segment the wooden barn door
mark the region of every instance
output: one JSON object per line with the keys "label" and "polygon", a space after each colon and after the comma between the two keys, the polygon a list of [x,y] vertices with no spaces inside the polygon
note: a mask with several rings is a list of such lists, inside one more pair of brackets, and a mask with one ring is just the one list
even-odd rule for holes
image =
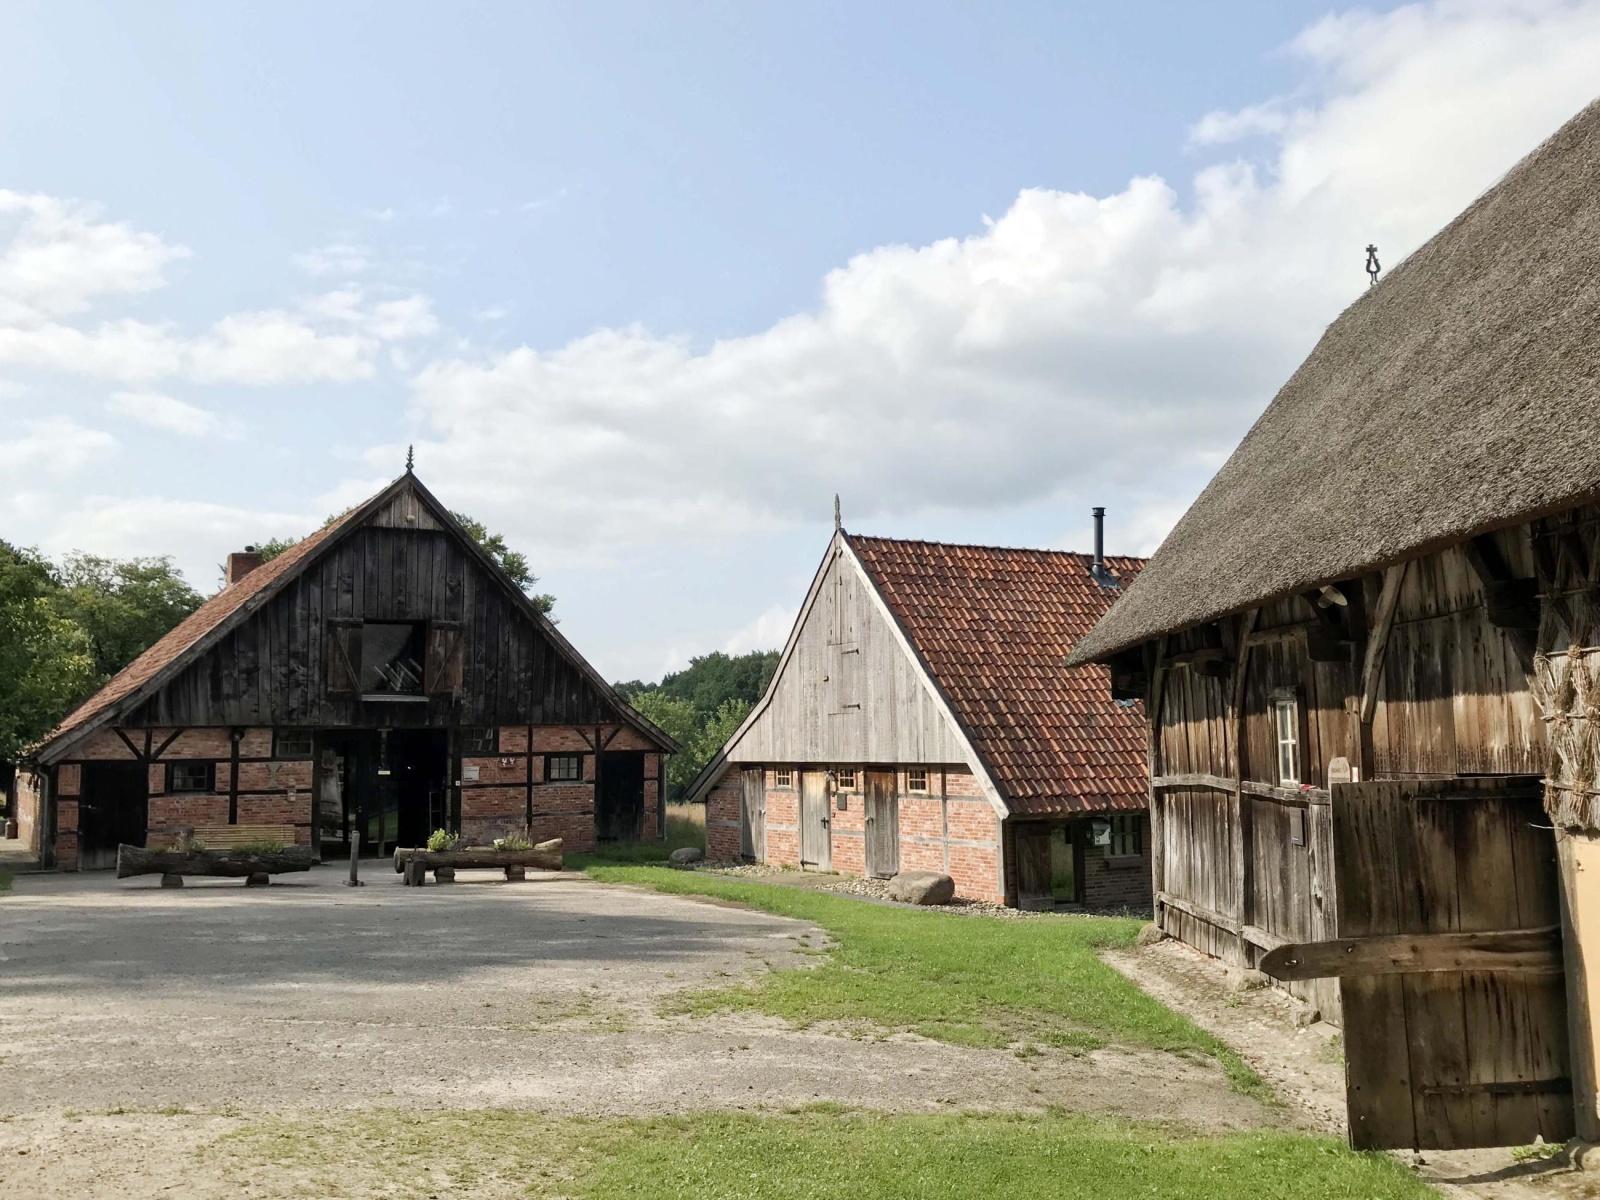
{"label": "wooden barn door", "polygon": [[899,872],[899,843],[898,798],[895,773],[891,771],[869,771],[864,773],[866,870],[869,877],[890,878]]}
{"label": "wooden barn door", "polygon": [[824,871],[831,870],[831,844],[829,834],[828,790],[826,772],[806,771],[801,773],[800,816],[800,858],[802,867],[810,867]]}
{"label": "wooden barn door", "polygon": [[1350,1141],[1355,1148],[1449,1149],[1561,1142],[1570,1137],[1574,1129],[1562,960],[1556,848],[1536,780],[1481,778],[1341,784],[1333,788],[1332,830],[1337,902],[1336,940],[1279,947],[1261,961],[1269,975],[1287,968],[1293,978],[1339,975],[1342,987]]}
{"label": "wooden barn door", "polygon": [[741,771],[740,838],[740,854],[742,858],[757,861],[764,861],[766,853],[765,840],[765,770],[761,768],[746,768]]}
{"label": "wooden barn door", "polygon": [[78,803],[79,870],[105,869],[116,866],[118,845],[122,843],[142,847],[147,843],[148,773],[144,762],[90,762],[83,765],[81,779],[81,796]]}

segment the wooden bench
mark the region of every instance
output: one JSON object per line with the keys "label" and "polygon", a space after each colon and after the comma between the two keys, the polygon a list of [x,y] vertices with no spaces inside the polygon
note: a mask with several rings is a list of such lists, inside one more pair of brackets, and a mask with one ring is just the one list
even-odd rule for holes
{"label": "wooden bench", "polygon": [[446,851],[433,851],[411,848],[397,848],[394,857],[395,871],[403,875],[403,882],[408,886],[423,886],[427,870],[433,870],[438,883],[453,882],[456,868],[480,868],[503,869],[506,880],[525,880],[527,867],[549,870],[559,870],[563,867],[562,839],[552,839],[525,850],[498,850],[491,847],[467,847]]}

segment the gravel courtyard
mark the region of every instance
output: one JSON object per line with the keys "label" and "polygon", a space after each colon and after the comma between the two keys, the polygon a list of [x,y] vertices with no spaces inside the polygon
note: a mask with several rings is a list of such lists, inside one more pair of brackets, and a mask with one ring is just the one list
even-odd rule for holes
{"label": "gravel courtyard", "polygon": [[802,922],[711,902],[602,885],[568,872],[508,884],[491,872],[464,872],[454,886],[405,889],[387,864],[366,864],[362,889],[346,888],[343,869],[329,865],[258,890],[220,879],[167,891],[153,878],[117,881],[106,875],[20,877],[0,912],[0,1192],[41,1196],[98,1194],[103,1165],[106,1194],[176,1194],[153,1144],[176,1146],[209,1137],[235,1117],[330,1108],[529,1108],[557,1114],[642,1115],[833,1102],[898,1111],[1059,1106],[1081,1111],[1180,1120],[1201,1129],[1233,1129],[1280,1123],[1256,1102],[1229,1092],[1214,1064],[1165,1054],[1108,1049],[1078,1056],[958,1047],[909,1036],[853,1036],[741,1014],[704,1018],[662,1015],[672,991],[730,984],[757,972],[811,963],[825,936]]}

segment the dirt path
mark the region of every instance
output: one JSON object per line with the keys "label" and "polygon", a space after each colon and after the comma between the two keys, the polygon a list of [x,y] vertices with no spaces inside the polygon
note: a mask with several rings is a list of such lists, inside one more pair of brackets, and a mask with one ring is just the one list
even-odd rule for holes
{"label": "dirt path", "polygon": [[740,908],[598,884],[576,875],[546,876],[519,886],[467,871],[456,886],[405,890],[392,872],[372,871],[364,889],[344,888],[338,868],[322,868],[291,884],[256,890],[223,881],[175,890],[99,876],[24,876],[0,905],[0,1196],[209,1196],[230,1190],[191,1152],[251,1116],[379,1106],[429,1109],[520,1108],[561,1114],[644,1115],[714,1109],[781,1108],[820,1101],[897,1111],[1060,1108],[1183,1123],[1217,1132],[1275,1123],[1276,1113],[1230,1091],[1215,1065],[1155,1052],[1029,1053],[952,1046],[912,1037],[846,1037],[744,1014],[701,1019],[661,1015],[661,1002],[677,990],[731,984],[772,968],[809,964],[826,935],[807,923]]}
{"label": "dirt path", "polygon": [[[1176,941],[1167,940],[1145,949],[1107,952],[1102,957],[1145,990],[1228,1043],[1312,1126],[1342,1137],[1345,1133],[1345,1086],[1341,1039],[1337,1029],[1324,1023],[1301,1025],[1308,1007],[1277,988],[1240,989],[1240,974]],[[1563,1158],[1518,1164],[1504,1148],[1478,1151],[1426,1152],[1416,1166],[1419,1175],[1449,1194],[1483,1200],[1566,1200],[1578,1197],[1600,1198],[1600,1172],[1573,1171]]]}

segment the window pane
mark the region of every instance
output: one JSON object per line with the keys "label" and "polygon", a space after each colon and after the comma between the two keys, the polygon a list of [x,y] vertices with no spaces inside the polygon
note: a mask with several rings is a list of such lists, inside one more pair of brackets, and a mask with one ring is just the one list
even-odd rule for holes
{"label": "window pane", "polygon": [[568,782],[581,780],[582,772],[582,759],[580,755],[552,755],[547,758],[546,780],[550,782]]}
{"label": "window pane", "polygon": [[173,763],[171,770],[171,790],[175,792],[201,792],[210,790],[210,772],[208,763]]}
{"label": "window pane", "polygon": [[312,754],[312,735],[309,731],[287,730],[274,731],[274,746],[273,755],[275,759],[309,758]]}
{"label": "window pane", "polygon": [[908,770],[907,776],[908,782],[908,790],[915,792],[926,792],[928,785],[927,772],[924,768],[920,770]]}
{"label": "window pane", "polygon": [[368,622],[362,628],[361,691],[366,694],[421,695],[423,683],[424,631],[421,624]]}
{"label": "window pane", "polygon": [[469,729],[463,731],[463,741],[462,752],[468,754],[492,754],[497,752],[497,728]]}

